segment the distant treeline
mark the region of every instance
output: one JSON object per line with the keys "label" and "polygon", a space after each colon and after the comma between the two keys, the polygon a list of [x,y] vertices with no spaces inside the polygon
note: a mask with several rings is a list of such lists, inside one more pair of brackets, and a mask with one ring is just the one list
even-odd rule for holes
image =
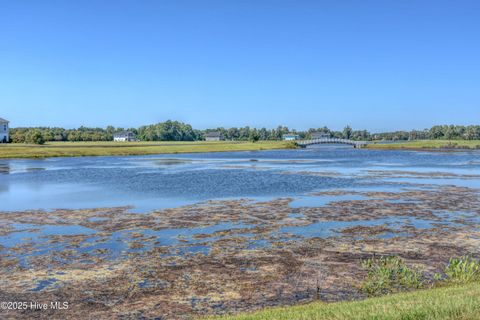
{"label": "distant treeline", "polygon": [[13,143],[22,143],[26,142],[31,143],[41,143],[47,141],[112,141],[114,133],[125,130],[122,128],[116,128],[109,126],[106,128],[89,128],[83,126],[77,129],[67,129],[56,127],[36,127],[34,128],[30,127],[10,128],[10,138]]}
{"label": "distant treeline", "polygon": [[373,134],[371,139],[378,140],[423,140],[427,139],[434,140],[480,140],[480,126],[478,125],[463,126],[459,125],[436,125],[429,129],[421,130],[403,131],[380,133]]}
{"label": "distant treeline", "polygon": [[292,133],[297,134],[302,138],[310,138],[312,132],[322,132],[329,133],[332,137],[356,140],[385,140],[389,141],[402,140],[438,139],[455,140],[475,140],[480,139],[480,126],[461,126],[451,125],[435,126],[429,129],[422,130],[402,131],[379,133],[371,133],[366,130],[353,130],[350,126],[346,126],[342,131],[333,131],[326,127],[312,128],[307,131],[297,131],[284,126],[279,126],[275,129],[242,127],[238,128],[215,128],[204,130],[193,129],[191,125],[175,121],[168,121],[152,125],[142,126],[138,128],[117,128],[110,126],[103,128],[95,128],[81,127],[77,129],[67,129],[55,127],[11,128],[10,133],[11,141],[15,143],[42,143],[48,141],[112,141],[115,133],[126,130],[134,132],[140,141],[197,141],[205,139],[205,134],[212,131],[221,132],[226,140],[252,141],[263,140],[281,140],[283,134]]}

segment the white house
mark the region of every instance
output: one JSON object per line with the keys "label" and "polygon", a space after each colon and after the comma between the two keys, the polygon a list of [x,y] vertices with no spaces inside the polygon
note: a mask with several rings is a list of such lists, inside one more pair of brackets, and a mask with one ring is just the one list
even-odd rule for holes
{"label": "white house", "polygon": [[218,132],[208,132],[205,136],[205,140],[208,141],[219,141],[224,140],[223,134],[222,133],[217,131]]}
{"label": "white house", "polygon": [[114,141],[129,142],[133,141],[137,141],[136,137],[134,133],[130,131],[123,131],[114,134]]}
{"label": "white house", "polygon": [[9,142],[9,121],[2,118],[0,118],[0,143],[5,143]]}
{"label": "white house", "polygon": [[294,140],[298,140],[300,136],[297,134],[283,134],[283,140],[290,141]]}

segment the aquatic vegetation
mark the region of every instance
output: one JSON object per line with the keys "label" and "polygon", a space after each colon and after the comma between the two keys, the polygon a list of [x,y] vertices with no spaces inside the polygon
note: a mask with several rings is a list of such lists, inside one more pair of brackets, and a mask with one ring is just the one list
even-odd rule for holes
{"label": "aquatic vegetation", "polygon": [[[449,258],[461,252],[477,252],[480,245],[478,224],[472,219],[480,209],[480,201],[476,190],[451,186],[401,190],[394,192],[356,192],[356,199],[346,199],[342,191],[329,191],[329,196],[339,195],[339,199],[317,207],[311,206],[291,207],[294,198],[278,198],[262,201],[247,199],[217,200],[139,214],[131,213],[128,207],[75,210],[0,212],[0,231],[2,286],[10,290],[3,295],[35,300],[67,298],[73,307],[68,311],[72,318],[87,312],[100,318],[114,315],[119,318],[140,317],[188,318],[194,315],[218,314],[253,310],[269,306],[291,305],[299,302],[351,300],[364,297],[369,294],[361,289],[367,270],[362,268],[361,261],[368,260],[375,253],[376,257],[401,256],[409,264],[394,260],[370,260],[370,268],[383,271],[372,272],[370,292],[394,292],[422,286],[431,280],[420,277],[413,265],[430,275],[442,268]],[[389,283],[391,290],[377,283]]]}
{"label": "aquatic vegetation", "polygon": [[480,281],[480,261],[470,256],[466,255],[461,257],[451,258],[447,266],[445,267],[444,272],[445,276],[444,280],[448,282],[461,283],[467,283],[476,281]]}
{"label": "aquatic vegetation", "polygon": [[376,296],[391,293],[418,289],[424,286],[426,282],[426,275],[420,270],[414,267],[407,266],[403,260],[396,256],[389,256],[387,257],[373,257],[362,262],[362,267],[367,270],[367,275],[361,286],[362,291],[363,291],[370,296]]}

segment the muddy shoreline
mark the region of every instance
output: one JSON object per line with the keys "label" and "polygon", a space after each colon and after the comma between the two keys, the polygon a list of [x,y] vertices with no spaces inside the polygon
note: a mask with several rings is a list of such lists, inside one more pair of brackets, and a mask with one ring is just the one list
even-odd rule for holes
{"label": "muddy shoreline", "polygon": [[360,200],[337,200],[322,206],[291,206],[293,198],[280,198],[261,202],[248,199],[209,201],[177,208],[154,211],[143,214],[131,213],[128,207],[79,210],[0,212],[0,236],[2,240],[0,250],[1,287],[9,289],[0,293],[2,301],[69,301],[69,310],[23,311],[9,311],[4,315],[13,319],[20,317],[77,319],[86,314],[101,319],[113,318],[128,319],[149,318],[172,319],[189,319],[196,316],[248,311],[270,306],[289,305],[317,300],[332,301],[364,298],[359,287],[365,272],[361,269],[361,261],[373,255],[399,255],[408,263],[420,267],[433,276],[451,257],[465,254],[480,255],[480,203],[478,190],[464,187],[424,185],[387,192],[334,190],[315,193],[311,196],[356,196]]}

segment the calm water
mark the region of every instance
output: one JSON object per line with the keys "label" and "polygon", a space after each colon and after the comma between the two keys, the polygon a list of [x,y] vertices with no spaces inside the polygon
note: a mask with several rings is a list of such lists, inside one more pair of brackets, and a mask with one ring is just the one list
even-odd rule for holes
{"label": "calm water", "polygon": [[[365,195],[348,194],[311,195],[315,191],[396,191],[404,187],[427,188],[429,184],[466,186],[480,188],[480,152],[435,153],[425,152],[356,150],[349,147],[322,146],[311,149],[249,152],[113,157],[57,158],[38,160],[0,160],[0,211],[17,211],[33,209],[84,208],[131,206],[134,213],[216,199],[249,198],[264,200],[282,197],[292,197],[291,208],[326,206],[330,201],[366,200]],[[29,267],[29,259],[55,252],[74,249],[76,253],[112,259],[128,258],[129,254],[143,252],[159,244],[170,248],[163,256],[197,253],[208,254],[215,237],[207,239],[196,239],[194,235],[239,229],[235,236],[244,237],[248,249],[271,246],[268,237],[259,239],[247,231],[252,225],[225,221],[209,226],[152,230],[147,228],[119,230],[107,235],[81,225],[34,225],[26,223],[14,223],[9,225],[15,230],[0,236],[0,253],[17,259],[22,267]],[[355,226],[384,226],[398,230],[407,224],[419,229],[429,229],[440,221],[394,216],[384,218],[349,221],[320,221],[305,225],[280,227],[274,238],[280,241],[288,241],[296,237],[325,237],[338,236],[343,229]],[[441,224],[454,225],[459,216],[477,222],[478,216],[469,212],[440,212]],[[72,247],[68,238],[53,242],[50,236],[83,235],[88,236],[78,246]],[[30,290],[37,291],[58,286],[55,278],[38,281]],[[139,233],[155,240],[143,242],[144,248],[129,247]],[[383,238],[398,236],[409,236],[411,234],[387,231],[377,236]],[[291,213],[291,218],[301,218],[302,214]],[[14,250],[27,245],[28,251]],[[68,261],[55,257],[59,261],[68,265]],[[91,263],[87,258],[80,263]],[[102,255],[96,250],[106,250]],[[94,217],[92,221],[105,219]]]}
{"label": "calm water", "polygon": [[476,178],[465,179],[457,177],[443,178],[432,176],[387,176],[379,177],[369,170],[432,172],[475,175],[480,173],[480,153],[475,151],[469,152],[423,152],[356,150],[350,147],[322,146],[310,149],[246,152],[114,157],[56,158],[37,160],[0,160],[0,211],[16,211],[30,209],[85,208],[123,206],[132,206],[135,213],[207,200],[244,197],[264,199],[287,196],[297,198],[291,205],[323,205],[329,201],[328,197],[308,198],[308,193],[315,191],[344,189],[381,190],[397,189],[414,183],[449,184],[480,188],[480,180]]}

